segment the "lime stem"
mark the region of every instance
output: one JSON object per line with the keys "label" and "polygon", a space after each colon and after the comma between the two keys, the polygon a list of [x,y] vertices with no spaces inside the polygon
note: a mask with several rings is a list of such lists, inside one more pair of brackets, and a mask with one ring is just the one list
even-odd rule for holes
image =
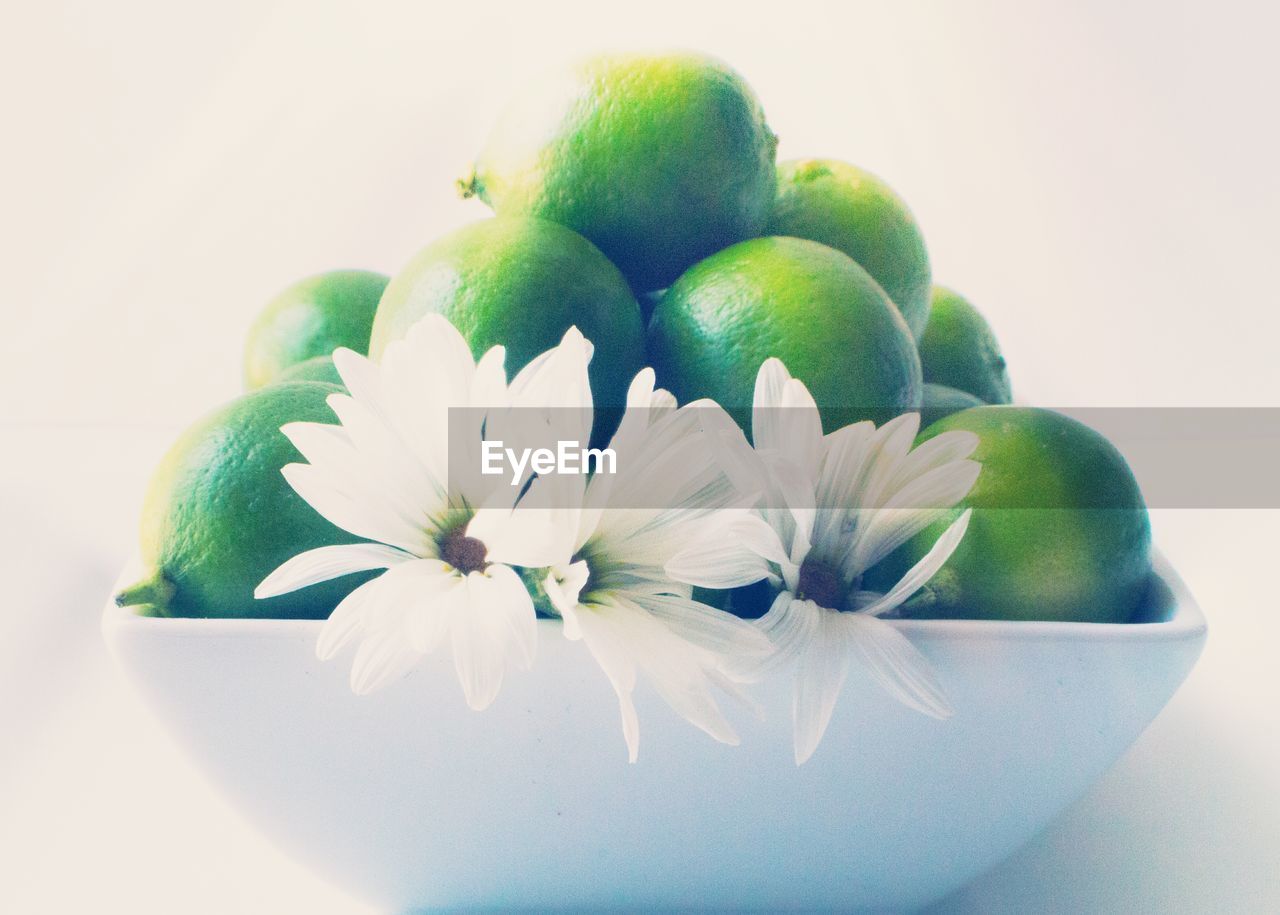
{"label": "lime stem", "polygon": [[174,585],[158,571],[151,576],[133,585],[124,588],[114,596],[114,602],[120,607],[147,605],[165,606],[172,598],[175,591]]}

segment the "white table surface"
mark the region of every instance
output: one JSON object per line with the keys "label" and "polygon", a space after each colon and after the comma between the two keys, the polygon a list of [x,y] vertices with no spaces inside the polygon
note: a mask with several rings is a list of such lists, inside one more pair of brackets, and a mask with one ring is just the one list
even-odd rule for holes
{"label": "white table surface", "polygon": [[[164,447],[196,414],[236,393],[241,335],[262,301],[297,276],[341,265],[393,270],[427,239],[486,211],[454,200],[451,187],[510,87],[526,70],[603,46],[693,46],[722,55],[752,79],[788,156],[834,154],[876,170],[909,199],[929,238],[937,279],[964,290],[987,312],[1002,340],[1021,399],[1047,405],[1278,405],[1280,317],[1273,272],[1280,241],[1280,142],[1274,117],[1276,11],[1248,0],[1190,4],[848,3],[781,18],[776,4],[649,2],[642,18],[571,0],[495,6],[235,0],[204,9],[144,0],[107,5],[64,0],[26,7],[0,37],[0,91],[10,138],[0,147],[5,291],[0,302],[0,572],[0,912],[368,912],[269,845],[211,790],[115,675],[98,637],[97,612],[132,542],[142,486]],[[1156,511],[1157,539],[1203,604],[1211,626],[1206,654],[1180,693],[1120,764],[1041,838],[940,907],[940,911],[1280,911],[1280,770],[1276,511]]]}

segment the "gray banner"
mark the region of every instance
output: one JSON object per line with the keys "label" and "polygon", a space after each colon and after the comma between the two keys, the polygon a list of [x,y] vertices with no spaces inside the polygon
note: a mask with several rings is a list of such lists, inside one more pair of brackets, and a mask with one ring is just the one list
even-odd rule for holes
{"label": "gray banner", "polygon": [[[629,420],[637,430],[658,422],[645,447],[633,446],[607,450],[623,412],[602,407],[593,412],[573,409],[508,410],[499,418],[474,409],[455,409],[450,412],[449,489],[460,496],[492,489],[498,483],[523,489],[533,476],[578,476],[609,472],[621,478],[658,472],[653,465],[679,441],[681,459],[659,472],[673,478],[708,463],[723,462],[733,450],[726,413],[717,409],[691,408],[678,429],[662,429],[660,416],[634,410]],[[1100,433],[1124,456],[1139,483],[1148,508],[1280,509],[1280,408],[1125,408],[1052,408]],[[1046,460],[1071,468],[1072,484],[1058,490],[1004,485],[997,502],[983,501],[985,506],[1008,508],[1132,508],[1133,504],[1110,503],[1106,486],[1090,487],[1091,464],[1100,458],[1086,448],[1055,455],[1053,441],[1043,443]],[[679,485],[618,486],[613,506],[620,508],[667,508]],[[860,411],[850,409],[833,421],[832,411],[823,411],[828,430],[856,418]],[[1018,468],[1001,465],[990,466],[1004,480],[1014,479]],[[798,410],[795,417],[771,417],[791,428],[804,429]],[[749,430],[750,410],[734,411]],[[923,503],[907,507],[935,508]]]}

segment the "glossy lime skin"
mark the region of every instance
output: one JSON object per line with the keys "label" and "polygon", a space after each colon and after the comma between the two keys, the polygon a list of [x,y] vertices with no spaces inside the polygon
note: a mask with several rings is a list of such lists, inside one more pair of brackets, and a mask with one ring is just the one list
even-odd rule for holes
{"label": "glossy lime skin", "polygon": [[793,236],[817,241],[845,252],[867,270],[898,307],[916,339],[925,331],[931,287],[931,266],[923,235],[908,206],[890,187],[874,175],[847,163],[832,159],[788,160],[778,163],[777,194],[764,234]]}
{"label": "glossy lime skin", "polygon": [[[1113,623],[1129,621],[1141,607],[1150,583],[1151,532],[1148,514],[1139,488],[1124,458],[1103,436],[1075,420],[1049,410],[1008,406],[982,406],[956,413],[930,426],[921,436],[925,440],[948,430],[969,430],[980,437],[974,458],[983,464],[979,479],[962,506],[974,509],[967,533],[944,567],[908,607],[912,616]],[[923,531],[867,578],[871,587],[884,587],[923,556],[950,522],[950,517]]]}
{"label": "glossy lime skin", "polygon": [[511,377],[534,357],[558,344],[566,330],[575,324],[595,348],[589,371],[593,394],[598,404],[622,406],[630,380],[645,366],[643,327],[638,303],[621,273],[596,247],[576,232],[550,221],[531,217],[496,217],[468,225],[432,243],[413,258],[388,286],[376,313],[369,354],[377,359],[391,341],[402,338],[421,317],[434,312],[447,318],[468,341],[476,358],[498,343],[506,347],[506,370]]}
{"label": "glossy lime skin", "polygon": [[781,237],[743,241],[698,263],[671,285],[654,312],[648,332],[649,351],[660,385],[669,388],[681,402],[708,396],[741,417],[751,407],[756,376],[765,358],[779,357],[794,377],[804,381],[820,407],[827,431],[867,417],[880,421],[919,408],[922,384],[920,365],[912,337],[900,313],[867,272],[844,253],[812,241]]}
{"label": "glossy lime skin", "polygon": [[319,383],[276,384],[245,395],[213,412],[186,431],[170,449],[150,481],[142,515],[141,554],[149,573],[161,576],[172,594],[151,609],[156,615],[178,617],[284,618],[325,619],[343,596],[369,576],[353,575],[269,599],[255,600],[253,588],[285,560],[307,549],[360,540],[330,524],[295,493],[280,473],[283,465],[304,460],[279,429],[292,421],[337,422],[325,399],[339,388]]}
{"label": "glossy lime skin", "polygon": [[377,304],[389,278],[379,273],[356,270],[341,270],[324,273],[304,279],[287,288],[267,305],[251,326],[244,353],[244,382],[246,390],[255,390],[275,381],[290,367],[318,356],[329,356],[337,347],[345,347],[366,354]]}
{"label": "glossy lime skin", "polygon": [[774,194],[776,140],[753,93],[737,73],[712,57],[683,54],[597,56],[528,84],[503,114],[474,165],[473,174],[461,183],[464,194],[476,194],[501,215],[533,215],[555,220],[585,235],[620,267],[638,293],[661,288],[698,260],[732,243],[761,234]]}
{"label": "glossy lime skin", "polygon": [[331,356],[318,356],[293,365],[281,372],[274,383],[318,382],[346,388]]}
{"label": "glossy lime skin", "polygon": [[926,428],[933,423],[945,417],[962,410],[984,405],[983,401],[971,394],[948,386],[926,382],[923,387],[923,393],[921,413],[921,427]]}
{"label": "glossy lime skin", "polygon": [[1011,402],[1011,386],[1005,360],[990,325],[972,304],[955,292],[942,286],[934,286],[927,322],[919,347],[925,381],[949,386],[970,393],[988,404],[1007,404]]}

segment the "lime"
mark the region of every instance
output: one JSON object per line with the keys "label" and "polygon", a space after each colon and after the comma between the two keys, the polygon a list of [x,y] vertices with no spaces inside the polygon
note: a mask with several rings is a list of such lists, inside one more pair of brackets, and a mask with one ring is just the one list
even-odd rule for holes
{"label": "lime", "polygon": [[464,196],[477,195],[502,215],[534,215],[554,220],[581,232],[618,264],[638,292],[661,288],[696,261],[732,243],[761,234],[774,193],[776,140],[752,91],[736,73],[718,60],[695,54],[597,56],[529,84],[504,112],[468,177],[459,182]]}
{"label": "lime", "polygon": [[143,581],[125,589],[115,598],[120,605],[145,605],[156,615],[178,617],[326,618],[340,599],[368,576],[351,577],[269,599],[254,600],[253,588],[286,559],[306,550],[331,544],[359,541],[326,521],[293,491],[280,472],[284,465],[302,459],[279,428],[290,421],[336,422],[325,397],[340,390],[336,386],[314,383],[275,384],[241,397],[199,421],[178,439],[153,475],[142,512],[141,554],[148,571]]}
{"label": "lime", "polygon": [[868,273],[844,253],[816,242],[779,236],[741,242],[698,263],[673,283],[655,310],[649,329],[649,351],[659,382],[683,401],[709,396],[738,415],[752,403],[756,375],[764,359],[779,357],[794,377],[803,381],[819,404],[827,430],[864,418],[884,419],[919,407],[922,382],[917,351],[902,316]]}
{"label": "lime", "polygon": [[575,324],[596,349],[589,368],[592,390],[598,404],[624,406],[627,386],[644,365],[643,327],[638,304],[622,274],[597,248],[579,234],[556,223],[532,217],[498,217],[471,224],[440,239],[421,251],[390,283],[379,306],[373,328],[369,354],[377,359],[388,344],[403,335],[428,312],[442,314],[461,332],[477,357],[494,345],[506,346],[506,370],[512,375],[535,356],[557,345],[565,331]]}
{"label": "lime", "polygon": [[331,355],[315,357],[295,364],[283,370],[277,377],[273,383],[318,382],[345,387],[335,365]]}
{"label": "lime", "polygon": [[905,202],[879,178],[850,164],[831,159],[803,159],[778,163],[777,195],[765,234],[792,236],[818,241],[844,252],[860,264],[879,283],[901,312],[916,339],[923,333],[929,307],[931,269],[924,238]]}
{"label": "lime", "polygon": [[944,385],[926,382],[923,387],[923,393],[921,413],[921,427],[926,427],[940,419],[965,409],[983,405],[983,401],[969,393]]}
{"label": "lime", "polygon": [[1011,388],[1005,362],[995,336],[987,322],[974,306],[956,292],[937,285],[933,291],[928,320],[919,348],[925,381],[946,385],[969,393],[990,404],[1008,404],[1011,400]]}
{"label": "lime", "polygon": [[[974,458],[983,465],[977,482],[962,506],[974,509],[966,535],[945,565],[906,609],[909,616],[1105,622],[1128,622],[1140,608],[1150,582],[1150,523],[1140,490],[1124,458],[1104,437],[1078,421],[1049,410],[1007,406],[982,406],[953,414],[924,430],[923,440],[949,430],[969,430],[980,438]],[[872,588],[883,589],[930,548],[951,519],[947,518],[926,529],[869,574]]]}
{"label": "lime", "polygon": [[367,351],[374,313],[388,278],[382,274],[356,270],[343,270],[324,273],[301,280],[284,290],[265,307],[250,329],[244,353],[244,382],[247,390],[254,390],[276,381],[284,369],[317,356],[329,356],[337,347],[348,347],[362,354]]}

